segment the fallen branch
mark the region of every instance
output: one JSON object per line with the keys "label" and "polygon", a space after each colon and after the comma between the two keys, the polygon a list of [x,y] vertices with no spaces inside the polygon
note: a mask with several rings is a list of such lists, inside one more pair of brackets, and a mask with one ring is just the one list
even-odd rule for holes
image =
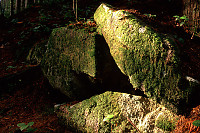
{"label": "fallen branch", "polygon": [[131,120],[127,117],[127,119],[135,128],[139,133],[141,133],[137,127],[133,124]]}

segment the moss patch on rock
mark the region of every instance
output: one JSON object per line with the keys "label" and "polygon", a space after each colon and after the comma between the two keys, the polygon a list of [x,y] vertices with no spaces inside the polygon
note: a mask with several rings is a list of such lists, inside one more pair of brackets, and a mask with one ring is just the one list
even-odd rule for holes
{"label": "moss patch on rock", "polygon": [[92,90],[92,80],[95,76],[96,72],[95,49],[95,36],[97,35],[95,32],[90,34],[83,29],[70,29],[66,27],[54,29],[51,34],[48,42],[47,49],[44,55],[41,65],[44,73],[53,87],[58,89],[65,94],[70,98],[75,99],[79,97],[82,98],[85,96],[87,97],[89,93],[87,92],[93,92],[97,90]]}
{"label": "moss patch on rock", "polygon": [[104,36],[105,39],[109,46],[111,54],[113,57],[116,63],[122,72],[129,77],[130,82],[135,89],[139,89],[145,92],[146,96],[153,98],[162,103],[166,104],[169,108],[173,108],[174,106],[171,107],[167,104],[175,105],[176,107],[183,103],[186,104],[192,91],[192,87],[188,84],[187,86],[183,86],[183,78],[179,70],[180,62],[178,54],[178,50],[175,43],[172,38],[168,35],[159,34],[151,29],[150,27],[133,15],[125,11],[121,10],[115,10],[110,6],[106,4],[101,4],[96,11],[94,15],[94,18],[98,26],[97,31]]}
{"label": "moss patch on rock", "polygon": [[[117,132],[132,132],[136,131],[136,130],[127,119],[127,116],[132,122],[142,132],[153,132],[155,129],[155,122],[159,116],[163,116],[168,115],[169,119],[177,116],[162,106],[149,99],[124,93],[114,92],[108,91],[104,93],[93,97],[92,97],[74,105],[70,106],[64,105],[56,106],[55,108],[59,118],[63,118],[65,125],[69,128],[74,129],[74,131],[83,132],[100,132],[104,133]],[[104,118],[109,118],[109,116],[113,116],[107,120]]]}
{"label": "moss patch on rock", "polygon": [[46,40],[43,41],[34,45],[30,50],[28,55],[26,59],[28,59],[26,60],[32,64],[40,64],[42,60],[44,54],[46,50],[46,46],[48,41]]}
{"label": "moss patch on rock", "polygon": [[171,131],[175,129],[177,121],[177,119],[173,118],[175,119],[169,119],[168,116],[162,116],[158,117],[158,118],[155,124],[156,126],[157,127],[164,130],[165,131]]}

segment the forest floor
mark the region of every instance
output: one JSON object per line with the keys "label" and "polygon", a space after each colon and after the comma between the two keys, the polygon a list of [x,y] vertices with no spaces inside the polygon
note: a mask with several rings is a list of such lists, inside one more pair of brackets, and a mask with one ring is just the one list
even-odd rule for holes
{"label": "forest floor", "polygon": [[[36,129],[36,132],[51,132],[66,133],[70,131],[60,124],[58,119],[54,111],[54,105],[65,102],[69,104],[73,104],[77,101],[71,101],[62,94],[54,89],[49,85],[48,80],[43,75],[39,65],[35,64],[31,64],[26,61],[26,57],[31,47],[47,40],[53,28],[61,27],[74,23],[74,25],[83,25],[84,21],[76,22],[72,9],[72,3],[65,4],[59,4],[52,6],[46,6],[35,5],[9,19],[1,20],[0,33],[0,93],[1,91],[0,100],[0,131],[4,133],[11,132],[17,132],[19,127],[16,125],[19,123],[25,123],[34,122],[32,128]],[[141,6],[138,6],[133,9],[128,8],[120,3],[115,3],[115,5],[120,5],[120,7],[134,14],[139,18],[143,20],[147,20],[147,23],[152,26],[154,30],[164,33],[172,33],[178,36],[176,41],[180,50],[181,59],[183,63],[181,69],[184,75],[190,76],[200,81],[200,50],[199,37],[194,37],[192,33],[186,26],[181,27],[175,22],[174,18],[169,15],[161,16],[159,11],[155,11],[149,12]],[[200,129],[190,124],[195,120],[200,119],[200,104],[196,104],[191,112],[188,116],[182,116],[176,128],[175,132],[195,132],[200,131]],[[94,4],[87,7],[91,10],[80,10],[79,19],[84,20],[84,18],[90,18],[87,16],[92,16],[94,12],[99,5],[99,3],[90,3]],[[145,12],[155,14],[157,12],[159,12],[156,18],[144,15]]]}

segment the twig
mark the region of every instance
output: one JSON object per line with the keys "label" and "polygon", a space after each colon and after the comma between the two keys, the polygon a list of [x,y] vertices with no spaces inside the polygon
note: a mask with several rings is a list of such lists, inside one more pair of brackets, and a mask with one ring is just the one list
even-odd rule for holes
{"label": "twig", "polygon": [[135,128],[139,133],[141,133],[137,127],[133,124],[131,120],[127,117],[127,119]]}
{"label": "twig", "polygon": [[194,39],[194,32],[191,37],[191,39]]}

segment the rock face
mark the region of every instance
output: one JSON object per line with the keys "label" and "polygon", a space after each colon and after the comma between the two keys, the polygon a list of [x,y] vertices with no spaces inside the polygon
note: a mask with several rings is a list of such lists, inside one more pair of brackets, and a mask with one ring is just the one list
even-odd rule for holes
{"label": "rock face", "polygon": [[[142,132],[164,132],[160,128],[167,130],[173,129],[174,123],[172,122],[177,116],[170,111],[177,112],[177,109],[184,110],[180,107],[190,102],[190,98],[195,91],[192,83],[183,78],[179,70],[180,62],[176,45],[172,38],[166,35],[159,34],[154,31],[144,23],[139,20],[134,16],[122,10],[115,10],[103,3],[95,12],[94,17],[98,27],[97,31],[101,34],[100,36],[97,32],[89,33],[83,29],[72,29],[68,27],[56,29],[54,29],[49,39],[48,43],[44,48],[43,45],[34,47],[30,52],[28,59],[34,62],[40,63],[43,71],[52,86],[62,92],[68,97],[75,100],[90,98],[72,106],[60,105],[55,106],[56,112],[61,119],[62,117],[67,126],[81,132],[136,132],[134,125]],[[138,95],[138,89],[140,94],[149,97],[149,99]],[[163,105],[157,103],[160,101]],[[96,96],[90,97],[95,94]]]}
{"label": "rock face", "polygon": [[[108,91],[116,91],[130,93],[136,95],[141,95],[149,97],[164,105],[175,112],[180,111],[184,111],[184,105],[192,103],[190,99],[198,91],[193,89],[193,83],[186,80],[181,74],[179,70],[180,62],[176,45],[172,38],[167,35],[157,33],[144,23],[132,15],[122,10],[114,10],[108,5],[102,3],[93,15],[98,27],[97,31],[102,35],[97,34],[97,32],[89,33],[83,29],[70,29],[69,27],[54,29],[48,41],[47,47],[36,46],[30,53],[28,57],[29,59],[37,62],[41,62],[41,66],[50,83],[53,87],[58,89],[70,98],[78,100],[87,98],[95,94],[99,94]],[[41,57],[46,49],[43,59]]]}
{"label": "rock face", "polygon": [[[62,118],[67,126],[74,129],[79,132],[91,132],[89,133],[98,132],[102,133],[119,132],[131,132],[136,131],[129,121],[130,120],[140,131],[144,133],[155,132],[164,132],[154,125],[162,125],[162,128],[166,126],[165,124],[172,125],[169,129],[173,129],[174,123],[177,116],[172,113],[164,107],[149,99],[138,96],[128,94],[124,93],[112,92],[108,91],[104,93],[96,96],[95,96],[76,104],[71,106],[61,105],[55,106],[58,117]],[[160,118],[167,121],[172,121],[171,123],[164,123],[160,121],[159,122]]]}
{"label": "rock face", "polygon": [[81,97],[88,94],[88,91],[92,92],[93,79],[96,73],[95,48],[95,39],[96,33],[90,34],[83,29],[76,29],[61,28],[57,29],[54,29],[51,34],[47,45],[47,49],[44,55],[41,65],[44,73],[47,77],[50,83],[53,87],[58,89],[65,94],[70,98],[74,99],[76,97]]}
{"label": "rock face", "polygon": [[44,54],[46,50],[47,41],[46,40],[44,41],[40,42],[42,43],[37,44],[31,48],[27,57],[28,58],[26,58],[29,63],[34,64],[40,64],[42,60]]}
{"label": "rock face", "polygon": [[145,92],[145,94],[149,97],[156,99],[156,100],[165,104],[172,103],[171,105],[180,106],[180,104],[186,104],[189,98],[192,91],[193,91],[190,83],[183,78],[179,70],[180,65],[180,61],[178,55],[178,50],[175,43],[172,38],[167,35],[160,34],[155,32],[148,26],[143,22],[131,14],[122,10],[115,10],[110,6],[106,4],[101,4],[96,11],[94,15],[94,18],[97,24],[99,33],[103,35],[110,48],[110,52],[122,73],[129,77],[130,82],[135,89],[139,89]]}
{"label": "rock face", "polygon": [[[107,90],[114,91],[127,92],[131,92],[132,87],[128,80],[128,77],[123,74],[119,69],[109,51],[109,48],[103,37],[95,32],[90,34],[83,29],[78,29],[60,28],[58,29],[54,29],[50,37],[46,48],[42,49],[47,49],[44,55],[41,65],[44,73],[53,87],[58,89],[71,99],[78,100],[88,98],[95,94],[98,94],[106,91]],[[30,60],[33,62],[37,62],[41,58],[40,51],[38,53],[39,46],[34,48],[30,52],[28,58]]]}

